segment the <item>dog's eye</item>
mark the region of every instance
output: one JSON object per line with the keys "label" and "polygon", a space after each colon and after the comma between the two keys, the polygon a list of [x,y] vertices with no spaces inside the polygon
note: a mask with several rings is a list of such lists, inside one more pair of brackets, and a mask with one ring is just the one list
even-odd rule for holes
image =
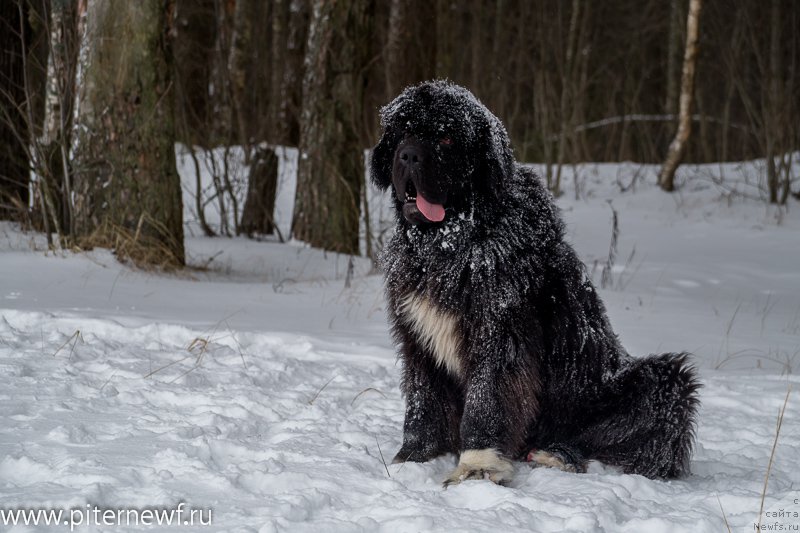
{"label": "dog's eye", "polygon": [[451,138],[447,136],[441,138],[439,142],[440,145],[450,146],[453,142]]}

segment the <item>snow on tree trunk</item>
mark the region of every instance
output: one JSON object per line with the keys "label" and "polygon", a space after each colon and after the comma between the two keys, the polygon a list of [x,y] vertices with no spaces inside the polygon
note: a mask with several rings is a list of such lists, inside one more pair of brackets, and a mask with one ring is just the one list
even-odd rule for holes
{"label": "snow on tree trunk", "polygon": [[699,20],[702,4],[701,0],[690,0],[687,24],[686,46],[684,55],[679,106],[679,120],[678,129],[674,138],[670,145],[668,153],[659,176],[659,183],[662,189],[670,192],[674,190],[674,174],[684,155],[691,131],[691,111],[698,46]]}
{"label": "snow on tree trunk", "polygon": [[171,26],[172,3],[159,0],[140,0],[133,2],[119,2],[112,0],[89,0],[81,43],[79,66],[80,92],[76,109],[75,138],[74,203],[75,227],[80,243],[113,246],[119,256],[143,265],[178,266],[184,264],[181,188],[175,162],[172,85]]}
{"label": "snow on tree trunk", "polygon": [[359,129],[363,115],[363,97],[366,84],[365,73],[370,60],[370,13],[374,7],[371,0],[355,0],[351,2],[314,1],[305,65],[297,192],[293,225],[293,236],[314,246],[340,252],[357,254],[361,189],[364,178],[364,164]]}

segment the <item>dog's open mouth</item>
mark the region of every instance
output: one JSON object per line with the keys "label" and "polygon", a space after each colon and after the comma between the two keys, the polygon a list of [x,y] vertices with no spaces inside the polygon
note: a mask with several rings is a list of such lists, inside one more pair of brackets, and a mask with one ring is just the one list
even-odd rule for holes
{"label": "dog's open mouth", "polygon": [[443,205],[430,202],[417,192],[413,183],[409,180],[406,186],[403,208],[403,214],[406,219],[415,224],[441,222],[445,217],[445,210]]}

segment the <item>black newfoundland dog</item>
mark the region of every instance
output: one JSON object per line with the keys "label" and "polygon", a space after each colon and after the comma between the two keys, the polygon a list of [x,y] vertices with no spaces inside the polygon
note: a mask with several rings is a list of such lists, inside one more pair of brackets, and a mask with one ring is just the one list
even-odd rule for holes
{"label": "black newfoundland dog", "polygon": [[698,384],[684,354],[666,354],[634,359],[623,350],[607,319],[604,307],[575,252],[564,236],[564,225],[549,193],[531,170],[515,163],[504,125],[466,89],[447,82],[434,80],[407,89],[381,111],[384,133],[371,155],[371,180],[382,189],[392,187],[397,227],[382,256],[391,326],[403,365],[402,389],[406,398],[403,446],[393,460],[423,462],[445,453],[458,453],[459,463],[444,485],[485,478],[501,484],[512,480],[514,459],[575,472],[585,471],[587,461],[595,460],[652,478],[672,478],[687,472],[692,448]]}

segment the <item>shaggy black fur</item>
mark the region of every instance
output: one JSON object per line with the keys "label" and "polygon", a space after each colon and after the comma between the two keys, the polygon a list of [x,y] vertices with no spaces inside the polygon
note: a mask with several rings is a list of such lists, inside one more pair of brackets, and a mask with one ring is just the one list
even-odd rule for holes
{"label": "shaggy black fur", "polygon": [[[395,461],[425,461],[444,453],[493,448],[509,459],[522,459],[530,449],[546,450],[580,472],[588,460],[596,459],[651,478],[671,478],[688,472],[699,385],[684,353],[633,358],[624,351],[611,328],[602,303],[573,248],[564,239],[564,225],[548,191],[532,171],[515,163],[504,127],[468,90],[441,80],[408,88],[381,112],[384,133],[371,155],[371,180],[381,188],[393,187],[398,225],[382,256],[390,322],[404,367],[402,389],[406,397],[404,441]],[[405,306],[409,294],[423,300],[453,327],[447,340],[457,357],[449,366],[436,345],[419,333]],[[413,198],[418,195],[445,208],[445,220],[432,223]]]}

